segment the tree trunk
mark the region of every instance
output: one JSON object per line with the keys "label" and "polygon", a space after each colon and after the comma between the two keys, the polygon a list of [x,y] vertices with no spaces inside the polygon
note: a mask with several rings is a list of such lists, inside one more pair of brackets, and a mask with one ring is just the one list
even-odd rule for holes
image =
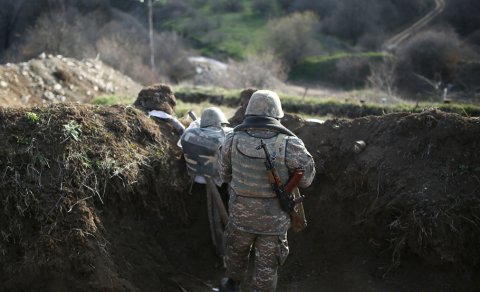
{"label": "tree trunk", "polygon": [[153,73],[155,70],[155,55],[154,48],[153,29],[153,17],[152,0],[148,0],[148,13],[149,31],[149,35],[150,55],[150,63],[152,71]]}

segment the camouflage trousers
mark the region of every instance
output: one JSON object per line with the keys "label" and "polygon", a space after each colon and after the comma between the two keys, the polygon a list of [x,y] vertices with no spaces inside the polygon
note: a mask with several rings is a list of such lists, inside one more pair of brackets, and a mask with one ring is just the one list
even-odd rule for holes
{"label": "camouflage trousers", "polygon": [[225,231],[225,255],[224,259],[226,267],[226,276],[241,283],[244,278],[248,268],[248,264],[251,250],[255,251],[252,290],[254,291],[275,291],[277,282],[277,272],[278,266],[284,263],[289,253],[287,237],[286,233],[282,235],[263,235],[255,234],[239,230],[231,224],[228,224]]}

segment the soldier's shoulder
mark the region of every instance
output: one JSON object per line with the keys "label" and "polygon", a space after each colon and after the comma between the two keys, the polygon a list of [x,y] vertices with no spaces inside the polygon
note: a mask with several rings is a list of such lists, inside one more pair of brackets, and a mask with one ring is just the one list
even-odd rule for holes
{"label": "soldier's shoulder", "polygon": [[287,142],[287,143],[295,145],[299,145],[304,146],[304,142],[298,137],[296,136],[286,136],[286,138],[285,138]]}

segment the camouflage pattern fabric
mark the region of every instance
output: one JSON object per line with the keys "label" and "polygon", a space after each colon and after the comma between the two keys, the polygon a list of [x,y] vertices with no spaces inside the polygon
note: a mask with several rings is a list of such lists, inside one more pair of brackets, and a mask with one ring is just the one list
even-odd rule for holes
{"label": "camouflage pattern fabric", "polygon": [[279,235],[259,235],[242,231],[230,224],[226,226],[225,237],[225,244],[226,251],[224,259],[227,269],[226,276],[236,281],[241,282],[245,276],[248,265],[250,252],[252,249],[255,253],[255,257],[252,286],[252,291],[275,291],[277,282],[277,272],[278,266],[283,264],[289,252],[287,238],[287,234]]}
{"label": "camouflage pattern fabric", "polygon": [[226,133],[230,132],[233,129],[225,127],[225,128],[211,126],[211,127],[200,128],[196,127],[187,129],[180,138],[180,141],[186,162],[189,175],[193,176],[198,175],[202,175],[206,177],[210,177],[216,179],[218,176],[218,165],[217,160],[218,148],[224,140]]}
{"label": "camouflage pattern fabric", "polygon": [[[247,197],[266,198],[275,198],[276,194],[272,189],[265,171],[265,153],[262,148],[258,149],[258,145],[251,144],[258,141],[254,139],[245,132],[240,131],[235,134],[233,141],[231,157],[232,162],[232,177],[231,186],[238,195]],[[286,135],[274,133],[272,137],[262,139],[271,156],[271,158],[282,181],[287,181],[289,177],[288,171],[285,165],[285,139]],[[263,173],[266,175],[258,175]]]}
{"label": "camouflage pattern fabric", "polygon": [[[229,204],[230,222],[237,228],[243,231],[257,234],[270,235],[280,235],[286,233],[290,226],[290,216],[281,209],[277,198],[252,198],[239,195],[237,190],[230,188],[230,197]],[[287,136],[285,150],[285,165],[290,173],[297,168],[304,168],[305,174],[299,183],[299,187],[306,187],[310,185],[315,175],[315,167],[313,158],[306,149],[301,139],[295,136]],[[229,133],[220,149],[219,158],[219,174],[222,180],[229,183],[232,181],[232,147],[235,133]],[[262,130],[252,130],[247,132],[249,133],[252,147],[260,145],[260,139],[271,138],[273,132]],[[262,170],[258,175],[266,175],[266,170]]]}
{"label": "camouflage pattern fabric", "polygon": [[[257,291],[275,291],[277,280],[277,269],[286,259],[288,252],[287,232],[291,224],[289,214],[281,210],[278,198],[264,198],[241,196],[241,191],[230,187],[229,192],[230,197],[229,206],[229,221],[225,233],[225,254],[226,276],[236,281],[242,281],[248,267],[249,254],[252,248],[255,252],[255,264],[252,290]],[[300,139],[295,136],[285,136],[285,143],[284,165],[290,173],[299,168],[303,168],[305,173],[298,186],[307,187],[311,184],[315,175],[315,169],[314,160]],[[237,131],[228,134],[219,151],[219,174],[222,180],[229,183],[232,181],[232,156],[233,141]],[[276,135],[276,132],[265,130],[252,129],[247,131],[249,138],[241,141],[254,147],[260,145],[260,139],[269,139]],[[265,169],[257,172],[259,176],[267,174]]]}
{"label": "camouflage pattern fabric", "polygon": [[248,103],[247,107],[245,111],[245,115],[273,117],[276,118],[282,118],[284,115],[281,104],[279,96],[275,92],[267,90],[258,90],[253,93]]}

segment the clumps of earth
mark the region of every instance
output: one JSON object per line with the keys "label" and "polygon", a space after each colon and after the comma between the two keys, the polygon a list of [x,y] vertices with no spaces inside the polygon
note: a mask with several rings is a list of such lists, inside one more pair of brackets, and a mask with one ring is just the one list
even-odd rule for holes
{"label": "clumps of earth", "polygon": [[128,77],[108,66],[99,60],[93,59],[77,60],[59,55],[55,56],[42,53],[37,58],[18,64],[6,64],[0,66],[0,104],[7,106],[29,106],[63,102],[76,102],[85,103],[95,97],[105,95],[116,95],[135,96],[141,88],[139,84]]}
{"label": "clumps of earth", "polygon": [[[167,105],[174,111],[174,94],[163,85],[148,87],[133,106],[103,106],[57,103],[38,107],[0,108],[0,199],[2,206],[0,217],[0,291],[210,291],[223,275],[222,261],[215,253],[209,232],[205,187],[191,183],[180,149],[176,146],[179,136],[170,123],[150,118],[144,113],[153,106]],[[287,113],[283,123],[302,139],[315,160],[318,174],[312,186],[302,191],[307,197],[304,203],[308,224],[305,232],[289,234],[291,254],[279,273],[278,291],[457,291],[473,291],[479,286],[480,240],[480,151],[480,120],[434,110],[419,113],[401,113],[347,120],[331,119],[322,124],[306,121],[295,115]],[[239,93],[243,105],[234,117],[240,117],[252,90]],[[233,127],[239,121],[231,119]]]}

